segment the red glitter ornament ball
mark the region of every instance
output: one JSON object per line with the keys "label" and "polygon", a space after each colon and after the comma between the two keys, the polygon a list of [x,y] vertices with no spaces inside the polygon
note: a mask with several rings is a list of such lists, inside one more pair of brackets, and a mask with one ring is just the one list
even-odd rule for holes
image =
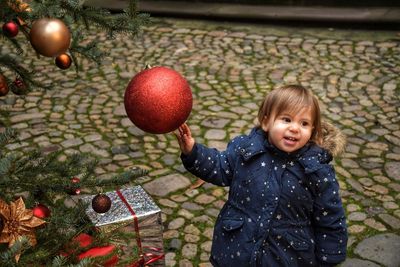
{"label": "red glitter ornament ball", "polygon": [[40,218],[46,218],[50,216],[51,212],[49,208],[42,204],[39,204],[32,209],[33,213],[34,216]]}
{"label": "red glitter ornament ball", "polygon": [[130,120],[139,128],[146,132],[157,134],[167,133],[175,130],[186,121],[191,111],[193,102],[192,95],[188,82],[177,72],[171,69],[164,67],[154,67],[142,71],[133,77],[126,89],[124,99],[125,109]]}

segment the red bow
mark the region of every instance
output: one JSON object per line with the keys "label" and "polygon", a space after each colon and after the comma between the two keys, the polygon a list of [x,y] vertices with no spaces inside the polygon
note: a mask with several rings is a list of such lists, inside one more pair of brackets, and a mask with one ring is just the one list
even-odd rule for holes
{"label": "red bow", "polygon": [[[113,245],[106,245],[108,246],[96,247],[90,248],[90,249],[78,255],[79,260],[90,257],[106,256],[113,252],[116,247]],[[83,233],[74,238],[74,241],[78,242],[79,246],[83,248],[87,247],[88,246],[93,242],[93,238],[90,235]],[[102,264],[102,265],[106,267],[110,267],[115,266],[118,262],[118,258],[115,254],[114,256]]]}
{"label": "red bow", "polygon": [[[91,248],[84,252],[78,255],[79,260],[90,257],[95,257],[104,256],[108,255],[113,252],[116,247],[113,245],[106,245],[108,246],[96,247]],[[78,236],[74,238],[74,241],[78,243],[79,247],[83,248],[87,247],[91,245],[93,241],[93,238],[89,235],[85,233],[83,233],[78,235]],[[103,263],[102,262],[102,266],[107,267],[111,267],[115,266],[118,262],[118,257],[115,255]],[[64,252],[60,254],[64,255],[62,256],[68,256],[69,253]]]}

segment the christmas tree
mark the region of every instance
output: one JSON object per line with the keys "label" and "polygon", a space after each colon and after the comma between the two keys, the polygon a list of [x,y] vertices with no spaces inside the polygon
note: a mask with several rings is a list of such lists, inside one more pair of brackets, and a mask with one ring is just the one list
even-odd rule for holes
{"label": "christmas tree", "polygon": [[[112,189],[131,182],[136,178],[147,174],[143,169],[132,169],[107,180],[97,180],[94,171],[99,160],[89,154],[74,154],[67,157],[63,162],[59,161],[60,152],[45,153],[32,149],[25,153],[17,153],[4,148],[19,137],[15,130],[7,128],[7,113],[2,112],[0,119],[0,266],[91,266],[113,260],[115,252],[102,257],[87,258],[79,257],[85,249],[78,247],[84,234],[89,234],[91,239],[90,247],[105,246],[111,241],[125,239],[127,234],[116,232],[106,234],[96,231],[85,215],[87,205],[78,200],[80,193],[98,193],[102,190]],[[3,24],[0,34],[0,42],[10,42],[15,51],[0,54],[0,96],[5,96],[11,91],[17,95],[24,95],[34,90],[49,90],[50,86],[39,81],[40,73],[35,73],[25,66],[23,60],[25,53],[37,53],[37,57],[46,57],[54,61],[61,71],[74,65],[77,72],[84,70],[79,63],[86,58],[99,63],[107,51],[98,49],[96,41],[85,41],[85,34],[95,27],[107,32],[110,39],[117,34],[137,35],[141,27],[149,22],[149,15],[137,13],[136,1],[131,1],[128,8],[123,13],[113,14],[106,10],[82,5],[82,1],[74,0],[41,0],[24,2],[20,0],[13,1],[0,0],[0,12]],[[98,194],[92,203],[93,210],[104,213],[109,207],[109,200],[104,194]],[[24,44],[30,44],[33,49],[23,50]]]}

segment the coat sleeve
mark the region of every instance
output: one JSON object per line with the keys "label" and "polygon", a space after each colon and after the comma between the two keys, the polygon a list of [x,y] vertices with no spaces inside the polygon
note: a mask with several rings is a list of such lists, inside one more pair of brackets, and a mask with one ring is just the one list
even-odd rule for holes
{"label": "coat sleeve", "polygon": [[208,148],[200,144],[196,143],[190,155],[184,156],[186,155],[181,154],[181,159],[185,168],[190,172],[196,176],[208,182],[221,186],[230,186],[233,175],[233,162],[235,155],[235,138],[228,145],[226,151],[221,152],[216,149],[212,148]]}
{"label": "coat sleeve", "polygon": [[346,259],[347,238],[348,239],[345,214],[339,193],[339,186],[333,166],[328,164],[331,159],[330,155],[326,154],[323,156],[320,155],[302,159],[301,162],[304,167],[306,175],[310,178],[314,188],[316,188],[316,193],[314,201],[313,214],[312,220],[315,234],[316,254],[322,266],[326,266],[338,264]]}

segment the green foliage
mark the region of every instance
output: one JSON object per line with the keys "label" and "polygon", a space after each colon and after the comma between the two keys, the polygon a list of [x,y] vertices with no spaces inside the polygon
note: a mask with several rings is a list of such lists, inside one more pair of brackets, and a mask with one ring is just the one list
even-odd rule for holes
{"label": "green foliage", "polygon": [[66,266],[71,267],[84,267],[93,266],[93,260],[90,258],[86,258],[81,260],[79,263],[75,264],[67,264],[67,262],[66,257],[60,256],[58,256],[54,258],[50,266],[53,267],[62,267]]}
{"label": "green foliage", "polygon": [[[6,128],[4,132],[0,135],[0,147],[3,147],[10,142],[15,140],[17,136],[17,134],[15,130],[11,128]],[[3,152],[1,151],[0,151],[1,154]]]}
{"label": "green foliage", "polygon": [[[93,262],[102,262],[106,258],[100,258],[78,262],[75,257],[88,248],[82,249],[75,245],[67,257],[59,257],[60,253],[68,247],[79,233],[90,233],[94,238],[93,246],[102,246],[111,242],[120,243],[127,240],[128,233],[115,232],[106,234],[92,230],[94,226],[85,213],[87,205],[80,201],[78,196],[67,194],[78,188],[87,193],[94,194],[100,191],[102,187],[114,188],[131,182],[147,173],[144,169],[133,169],[115,176],[111,179],[102,181],[96,179],[95,171],[98,161],[89,155],[81,154],[75,154],[68,156],[66,160],[62,162],[58,161],[59,151],[47,155],[35,150],[25,155],[19,155],[13,152],[5,153],[5,146],[17,137],[14,130],[6,129],[0,136],[0,194],[0,198],[9,203],[14,200],[17,195],[23,195],[26,208],[31,209],[38,203],[43,204],[50,209],[51,215],[46,220],[46,225],[36,230],[37,246],[29,247],[23,239],[9,249],[4,245],[0,247],[0,266],[92,266]],[[23,252],[17,265],[14,260],[15,251]],[[71,183],[71,177],[79,177],[79,183]],[[128,239],[132,240],[131,235]]]}
{"label": "green foliage", "polygon": [[[41,84],[37,82],[33,79],[33,71],[30,71],[25,68],[17,57],[9,55],[0,55],[0,74],[2,74],[2,67],[10,70],[15,73],[17,77],[18,77],[30,88],[38,88],[40,87],[46,89],[51,88]],[[18,54],[22,54],[23,51],[19,44],[15,39],[9,38],[9,40],[15,45]],[[6,80],[8,85],[11,89],[16,88],[15,84],[5,75]]]}
{"label": "green foliage", "polygon": [[0,249],[0,266],[7,266],[11,267],[18,266],[16,261],[15,260],[15,256],[19,253],[23,252],[28,248],[30,247],[29,243],[27,238],[23,237],[21,239],[17,241],[7,250],[1,251]]}
{"label": "green foliage", "polygon": [[[0,266],[69,266],[73,267],[84,266],[101,266],[103,262],[114,255],[78,260],[77,255],[93,247],[113,244],[126,244],[128,240],[132,240],[132,233],[125,233],[118,231],[107,233],[95,231],[85,212],[88,206],[79,200],[80,196],[74,194],[78,188],[83,193],[96,194],[104,188],[114,190],[119,186],[135,182],[135,178],[145,175],[146,171],[139,169],[132,169],[106,180],[98,180],[95,171],[99,160],[88,154],[75,154],[67,156],[61,163],[59,159],[62,152],[57,152],[46,154],[38,150],[21,153],[10,151],[9,144],[15,143],[18,139],[17,132],[6,127],[8,114],[0,113],[0,198],[7,203],[14,201],[17,196],[22,196],[27,209],[32,209],[39,203],[49,208],[51,215],[44,219],[47,223],[35,229],[37,244],[33,247],[24,236],[8,249],[8,244],[0,244]],[[24,47],[30,47],[29,34],[31,26],[36,19],[48,17],[61,19],[70,29],[72,36],[71,45],[67,52],[72,57],[77,72],[81,70],[79,60],[84,57],[99,63],[107,53],[98,48],[96,41],[86,41],[92,30],[107,32],[107,38],[113,38],[117,34],[128,34],[134,36],[139,33],[141,26],[149,23],[149,16],[137,12],[135,0],[130,1],[128,9],[120,14],[111,14],[108,10],[83,6],[80,0],[29,0],[29,9],[20,9],[20,0],[0,0],[0,14],[3,24],[12,21],[18,24],[20,33],[18,38],[11,38],[4,35],[0,26],[0,43],[9,42],[15,50],[0,53],[0,74],[4,76],[11,90],[16,86],[13,81],[16,76],[31,90],[35,88],[50,89],[34,80],[35,72],[23,64],[25,55]],[[82,248],[72,240],[82,233],[90,234],[94,240],[90,246]],[[0,213],[0,232],[5,218]],[[137,256],[136,257],[124,258],[131,263]],[[15,259],[17,253],[21,253],[18,263]],[[121,248],[114,252],[121,255]]]}
{"label": "green foliage", "polygon": [[[136,0],[130,0],[128,8],[119,14],[111,14],[110,11],[101,8],[84,6],[80,0],[35,0],[29,1],[29,10],[16,9],[20,4],[20,0],[0,0],[0,15],[4,24],[12,20],[19,25],[19,29],[25,37],[23,41],[29,44],[29,30],[35,20],[47,17],[61,19],[69,28],[72,33],[72,39],[70,47],[67,53],[70,54],[77,72],[81,69],[79,62],[80,58],[86,58],[100,65],[102,59],[107,53],[99,48],[96,41],[86,42],[87,35],[90,35],[90,31],[98,29],[107,33],[108,38],[114,38],[116,34],[123,34],[135,36],[140,32],[141,27],[150,23],[150,18],[148,14],[137,13]],[[21,44],[21,38],[10,38],[3,34],[2,29],[0,29],[0,42],[6,41],[11,43],[15,49],[16,54],[6,55],[0,55],[0,74],[5,74],[6,69],[14,73],[22,80],[29,90],[36,89],[42,89],[47,90],[52,88],[36,81],[33,77],[34,72],[26,69],[18,58],[24,55],[24,50]],[[13,79],[6,77],[8,86],[12,89],[14,86]]]}

